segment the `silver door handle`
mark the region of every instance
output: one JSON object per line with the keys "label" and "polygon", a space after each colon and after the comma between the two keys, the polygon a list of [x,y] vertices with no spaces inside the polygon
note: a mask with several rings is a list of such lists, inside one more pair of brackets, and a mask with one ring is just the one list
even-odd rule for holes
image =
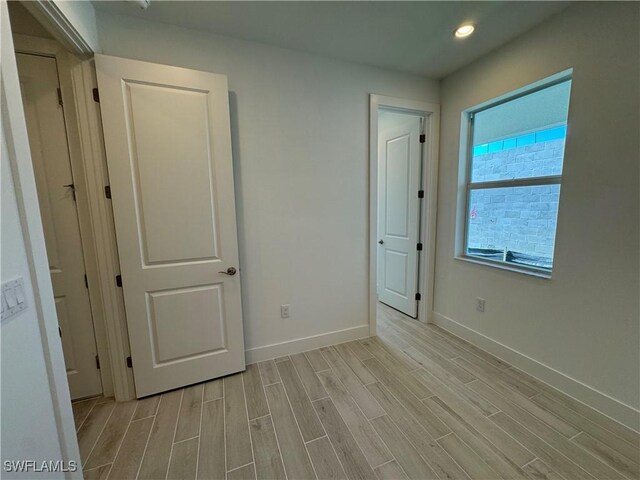
{"label": "silver door handle", "polygon": [[382,239],[377,242],[381,245],[385,244],[384,243],[384,239],[383,241]]}
{"label": "silver door handle", "polygon": [[232,276],[236,274],[237,272],[236,268],[234,267],[230,267],[225,271],[221,271],[217,273],[219,273]]}

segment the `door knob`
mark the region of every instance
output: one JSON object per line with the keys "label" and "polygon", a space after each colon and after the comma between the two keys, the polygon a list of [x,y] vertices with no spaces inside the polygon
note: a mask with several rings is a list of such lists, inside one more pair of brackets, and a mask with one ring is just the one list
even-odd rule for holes
{"label": "door knob", "polygon": [[219,273],[232,276],[236,274],[237,272],[236,268],[234,267],[230,267],[225,271],[220,271]]}
{"label": "door knob", "polygon": [[384,243],[384,239],[383,241],[382,239],[377,242],[381,245],[385,244]]}

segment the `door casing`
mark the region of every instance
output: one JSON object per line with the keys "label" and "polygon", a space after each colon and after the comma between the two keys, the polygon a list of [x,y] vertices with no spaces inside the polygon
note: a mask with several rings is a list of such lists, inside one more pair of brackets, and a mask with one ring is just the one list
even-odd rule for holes
{"label": "door casing", "polygon": [[432,322],[435,249],[438,161],[438,150],[440,105],[428,102],[371,94],[370,98],[369,127],[369,150],[370,154],[369,171],[369,323],[370,336],[376,335],[377,285],[376,286],[378,263],[377,258],[378,210],[378,113],[381,108],[425,116],[425,146],[422,150],[422,183],[425,194],[420,216],[420,240],[424,245],[419,264],[419,280],[421,299],[418,308],[418,320],[427,323]]}

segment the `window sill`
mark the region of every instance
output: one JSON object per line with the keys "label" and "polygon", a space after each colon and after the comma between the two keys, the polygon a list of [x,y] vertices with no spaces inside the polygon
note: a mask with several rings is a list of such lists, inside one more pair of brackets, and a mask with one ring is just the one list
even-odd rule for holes
{"label": "window sill", "polygon": [[487,266],[499,269],[545,279],[552,279],[552,273],[545,271],[508,264],[481,259],[463,255],[453,257],[457,260],[475,264]]}

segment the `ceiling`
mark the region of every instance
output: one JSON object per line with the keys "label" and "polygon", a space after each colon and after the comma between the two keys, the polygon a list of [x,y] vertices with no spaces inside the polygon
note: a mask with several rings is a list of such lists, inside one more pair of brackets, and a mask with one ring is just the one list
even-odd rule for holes
{"label": "ceiling", "polygon": [[[317,54],[370,65],[437,78],[443,77],[530,29],[565,8],[569,2],[542,1],[538,2],[518,1],[505,2],[371,1],[336,2],[332,1],[231,1],[164,1],[152,0],[148,10],[141,10],[135,2],[107,1],[92,1],[97,10],[136,17]],[[462,22],[475,22],[477,31],[468,39],[455,39],[452,34],[453,30]]]}

